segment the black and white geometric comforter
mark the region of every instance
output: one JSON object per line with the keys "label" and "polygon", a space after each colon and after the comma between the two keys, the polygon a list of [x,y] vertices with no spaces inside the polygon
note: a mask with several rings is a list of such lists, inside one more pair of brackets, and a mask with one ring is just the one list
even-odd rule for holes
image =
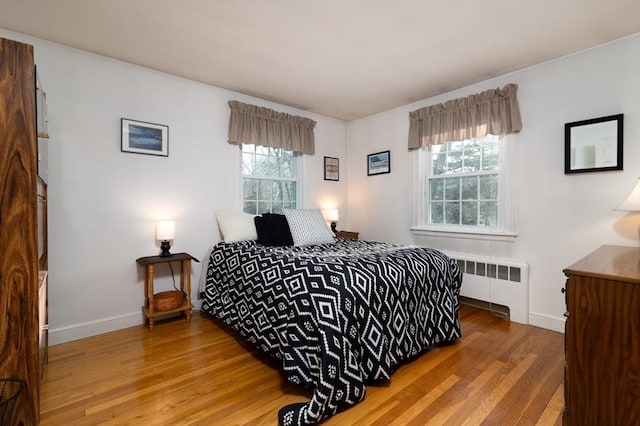
{"label": "black and white geometric comforter", "polygon": [[266,247],[251,241],[217,244],[210,255],[202,309],[221,319],[263,350],[281,360],[285,376],[290,381],[313,389],[312,399],[308,403],[290,405],[279,411],[280,423],[286,425],[313,424],[359,402],[365,397],[365,383],[372,380],[389,378],[399,363],[438,343],[454,341],[460,337],[458,297],[462,279],[462,275],[455,262],[436,250],[363,241],[337,239],[335,244],[298,247]]}

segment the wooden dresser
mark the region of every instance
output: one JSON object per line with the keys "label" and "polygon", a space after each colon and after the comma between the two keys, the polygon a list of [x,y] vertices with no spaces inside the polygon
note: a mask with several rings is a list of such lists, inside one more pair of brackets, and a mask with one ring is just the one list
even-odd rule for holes
{"label": "wooden dresser", "polygon": [[565,409],[563,419],[564,425],[640,425],[640,247],[602,246],[581,260],[565,269],[567,317],[565,339]]}
{"label": "wooden dresser", "polygon": [[35,83],[36,79],[33,49],[30,45],[0,38],[0,172],[0,282],[0,378],[11,378],[23,380],[26,385],[18,396],[13,411],[13,425],[37,425],[39,421],[39,410],[41,370],[46,358],[46,343],[46,271],[47,263],[46,222],[46,183],[38,177],[36,113],[37,109]]}

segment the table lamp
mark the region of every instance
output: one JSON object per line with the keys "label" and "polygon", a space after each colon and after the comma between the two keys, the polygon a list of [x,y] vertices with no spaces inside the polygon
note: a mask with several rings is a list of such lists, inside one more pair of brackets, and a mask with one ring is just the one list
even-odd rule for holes
{"label": "table lamp", "polygon": [[164,257],[173,256],[170,252],[170,245],[169,241],[175,239],[175,221],[161,221],[156,223],[156,240],[161,241],[161,251],[160,256]]}
{"label": "table lamp", "polygon": [[338,209],[328,209],[326,212],[326,219],[331,222],[331,229],[334,233],[337,231],[336,227],[337,223],[339,220],[339,213]]}
{"label": "table lamp", "polygon": [[640,179],[639,177],[636,183],[632,190],[626,198],[615,210],[632,211],[640,211]]}
{"label": "table lamp", "polygon": [[[635,212],[640,212],[640,179],[639,177],[635,185],[624,201],[616,208],[614,210],[630,211]],[[640,238],[640,225],[638,230],[638,234]]]}

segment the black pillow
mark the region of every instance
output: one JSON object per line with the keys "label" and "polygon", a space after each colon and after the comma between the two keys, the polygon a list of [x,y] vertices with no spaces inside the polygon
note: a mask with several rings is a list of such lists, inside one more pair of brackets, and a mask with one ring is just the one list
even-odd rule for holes
{"label": "black pillow", "polygon": [[272,241],[271,234],[269,230],[268,226],[265,220],[262,216],[254,216],[254,222],[258,238],[257,240],[259,244],[267,246],[272,245]]}
{"label": "black pillow", "polygon": [[283,214],[265,214],[264,217],[270,230],[271,238],[274,246],[291,246],[294,244],[289,225],[286,218]]}
{"label": "black pillow", "polygon": [[267,246],[289,246],[293,245],[293,241],[288,223],[285,216],[281,214],[276,214],[266,213],[261,216],[256,216],[254,220],[258,237],[258,243]]}

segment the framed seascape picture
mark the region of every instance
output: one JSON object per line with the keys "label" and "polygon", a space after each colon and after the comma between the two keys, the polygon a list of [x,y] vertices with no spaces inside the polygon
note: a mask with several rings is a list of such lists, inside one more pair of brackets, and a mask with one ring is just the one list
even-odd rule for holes
{"label": "framed seascape picture", "polygon": [[331,157],[324,157],[324,180],[335,181],[339,181],[339,159]]}
{"label": "framed seascape picture", "polygon": [[162,156],[168,157],[168,126],[138,121],[122,118],[121,121],[121,151],[126,152]]}
{"label": "framed seascape picture", "polygon": [[390,173],[390,151],[385,151],[367,155],[367,174],[368,176],[380,174]]}
{"label": "framed seascape picture", "polygon": [[565,123],[565,174],[600,171],[623,170],[623,114],[614,115],[569,123]]}

